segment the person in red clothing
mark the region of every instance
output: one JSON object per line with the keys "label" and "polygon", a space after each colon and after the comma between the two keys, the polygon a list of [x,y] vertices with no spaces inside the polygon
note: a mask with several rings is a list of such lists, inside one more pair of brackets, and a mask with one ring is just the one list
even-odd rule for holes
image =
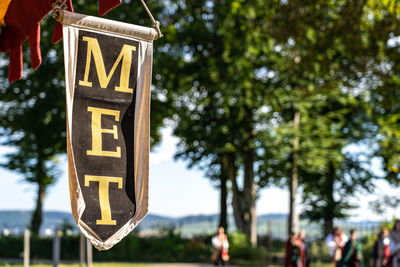
{"label": "person in red clothing", "polygon": [[212,257],[212,261],[215,267],[216,266],[225,266],[227,265],[229,260],[229,256],[228,252],[229,244],[227,236],[223,227],[219,227],[218,229],[218,233],[212,237],[212,243],[214,250]]}
{"label": "person in red clothing", "polygon": [[389,236],[389,232],[387,228],[382,228],[378,235],[378,238],[375,243],[373,248],[372,257],[372,266],[375,267],[383,267],[390,266],[390,241],[388,237]]}
{"label": "person in red clothing", "polygon": [[302,247],[304,251],[305,261],[305,267],[309,267],[311,262],[311,244],[308,240],[306,236],[306,231],[303,229],[302,229],[299,234],[299,238],[301,239],[302,243]]}
{"label": "person in red clothing", "polygon": [[288,239],[286,243],[286,252],[285,256],[284,265],[286,267],[304,267],[306,266],[306,262],[304,250],[304,245],[303,247],[302,241],[299,237],[299,236],[292,232],[291,232]]}

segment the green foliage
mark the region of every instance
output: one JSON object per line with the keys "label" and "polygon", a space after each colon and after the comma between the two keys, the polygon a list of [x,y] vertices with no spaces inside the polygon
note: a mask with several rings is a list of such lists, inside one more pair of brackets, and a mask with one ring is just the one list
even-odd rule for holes
{"label": "green foliage", "polygon": [[373,247],[375,242],[378,238],[377,235],[371,235],[369,236],[368,236],[363,239],[362,246],[364,261],[366,263],[370,262],[370,261],[372,258]]}
{"label": "green foliage", "polygon": [[[133,235],[129,235],[113,248],[107,251],[100,251],[94,250],[94,260],[99,261],[134,261],[175,262],[190,261],[197,262],[208,261],[211,254],[211,250],[210,243],[206,244],[204,239],[195,239],[191,240],[183,239],[176,235],[171,234],[163,237],[155,237],[143,238]],[[0,258],[20,258],[20,254],[23,250],[23,237],[5,236],[0,236]],[[31,237],[31,252],[30,254],[32,259],[51,259],[52,255],[52,238],[38,237]],[[79,259],[79,236],[63,236],[61,239],[61,259],[66,260],[75,260]]]}
{"label": "green foliage", "polygon": [[231,250],[233,248],[239,250],[245,248],[250,245],[250,243],[248,237],[243,233],[239,231],[238,231],[229,235],[230,245]]}
{"label": "green foliage", "polygon": [[239,232],[235,232],[229,235],[230,246],[229,247],[229,252],[231,260],[230,261],[234,263],[246,265],[257,266],[262,266],[265,264],[267,252],[265,247],[256,247],[251,244],[249,240],[248,236],[243,233]]}
{"label": "green foliage", "polygon": [[400,133],[397,121],[398,121],[400,112],[397,100],[400,95],[399,87],[400,61],[400,44],[397,39],[400,34],[399,30],[395,25],[399,24],[398,10],[398,6],[391,1],[381,1],[371,0],[366,2],[367,10],[366,15],[375,19],[368,21],[372,29],[370,32],[369,45],[375,47],[377,54],[375,61],[370,67],[369,73],[365,77],[366,85],[369,90],[369,112],[373,118],[373,122],[377,130],[377,134],[375,140],[378,147],[375,151],[377,156],[383,158],[383,166],[384,176],[391,184],[398,185],[400,160],[399,153],[399,141]]}
{"label": "green foliage", "polygon": [[[371,92],[359,90],[378,83],[375,74],[384,72],[384,66],[374,67],[372,62],[386,63],[384,55],[390,51],[392,59],[397,59],[398,51],[386,46],[390,36],[397,36],[396,21],[391,4],[382,4],[377,1],[340,1],[324,0],[317,3],[300,1],[255,1],[244,5],[242,1],[224,2],[201,1],[193,2],[173,1],[174,22],[166,28],[167,44],[159,50],[158,63],[163,70],[161,75],[155,80],[156,87],[167,89],[167,96],[173,109],[175,124],[174,134],[180,138],[177,157],[188,161],[190,167],[195,166],[204,169],[208,177],[218,180],[223,173],[222,159],[225,154],[234,154],[235,176],[242,170],[246,178],[246,166],[252,166],[254,170],[253,177],[260,189],[274,182],[285,187],[292,175],[294,154],[298,153],[298,165],[306,215],[313,220],[323,219],[332,222],[333,218],[342,218],[348,216],[348,211],[358,205],[349,201],[351,197],[358,190],[372,191],[373,175],[368,168],[369,160],[374,154],[347,153],[344,148],[352,144],[369,146],[374,143],[377,132],[369,105]],[[395,156],[396,139],[390,141],[381,152]],[[300,130],[294,130],[293,116],[297,110],[301,113]],[[297,152],[293,145],[296,136],[300,137],[300,146]],[[396,116],[391,116],[392,123],[387,128],[395,129]],[[238,195],[251,198],[250,191],[241,191]],[[383,87],[376,96],[377,102],[384,91]],[[250,164],[245,164],[250,154],[253,159]],[[394,102],[387,97],[385,101],[394,106]],[[379,117],[387,122],[388,117]],[[177,69],[168,68],[173,64]]]}
{"label": "green foliage", "polygon": [[330,94],[325,97],[323,103],[314,102],[312,111],[308,112],[303,130],[310,131],[310,135],[306,132],[302,141],[304,151],[308,156],[303,156],[301,174],[303,186],[303,201],[305,205],[304,214],[309,218],[316,221],[321,219],[328,220],[335,218],[343,218],[348,216],[348,211],[358,206],[350,202],[350,197],[360,190],[371,192],[373,188],[373,178],[378,178],[369,171],[369,159],[371,155],[366,152],[361,153],[347,152],[345,147],[352,144],[363,144],[364,139],[368,138],[370,133],[367,129],[360,133],[358,129],[362,128],[369,121],[365,114],[365,104],[362,99],[357,98],[349,94]]}
{"label": "green foliage", "polygon": [[[387,64],[382,58],[390,36],[399,36],[394,27],[398,23],[392,12],[387,12],[392,8],[390,3],[380,4],[376,1],[333,1],[325,0],[316,2],[298,1],[269,1],[266,6],[267,31],[280,55],[270,69],[274,74],[274,86],[280,97],[272,109],[276,114],[271,128],[273,134],[265,135],[265,141],[275,143],[275,148],[265,151],[263,170],[266,179],[275,180],[277,184],[284,185],[290,176],[293,165],[291,163],[295,152],[300,156],[298,162],[306,216],[314,220],[322,219],[328,222],[327,231],[333,219],[347,216],[350,209],[358,206],[348,200],[358,190],[372,191],[372,180],[377,177],[369,171],[369,159],[374,156],[373,144],[379,139],[373,117],[369,111],[370,97],[378,83],[379,75],[388,70],[382,64]],[[294,151],[293,141],[296,135],[293,122],[294,109],[301,113],[300,128],[298,134],[300,138],[300,146],[299,151]],[[351,144],[367,146],[372,149],[365,153],[348,153],[344,149]]]}
{"label": "green foliage", "polygon": [[6,236],[0,236],[0,258],[18,258],[20,257],[20,253],[23,252],[23,239],[22,237],[12,236],[4,237]]}
{"label": "green foliage", "polygon": [[[265,69],[264,63],[270,59],[270,55],[280,56],[273,49],[273,45],[265,46],[270,42],[266,31],[264,1],[255,1],[245,4],[241,1],[213,1],[206,0],[197,2],[185,1],[172,1],[174,23],[164,30],[168,44],[160,50],[158,63],[163,69],[163,74],[155,82],[156,87],[166,89],[173,113],[175,135],[180,138],[176,157],[187,161],[189,167],[198,167],[205,171],[206,176],[219,181],[225,173],[229,173],[232,186],[235,218],[238,228],[247,234],[256,232],[250,227],[255,216],[253,207],[256,200],[256,190],[266,185],[259,177],[257,166],[263,161],[262,152],[268,144],[263,138],[263,133],[269,130],[262,125],[271,115],[265,111],[275,99],[269,95],[274,89],[269,87],[271,81],[264,81],[258,74]],[[237,176],[243,173],[243,184],[236,182]],[[227,156],[231,158],[229,167],[223,165]],[[170,65],[176,66],[173,70]]]}
{"label": "green foliage", "polygon": [[[184,239],[170,231],[166,235],[157,237],[140,237],[136,235],[129,235],[111,249],[106,251],[100,251],[94,250],[93,255],[95,261],[119,261],[154,262],[209,262],[212,253],[211,236],[205,237],[199,237],[191,239]],[[251,246],[247,236],[241,233],[234,233],[229,236],[231,262],[238,263],[256,264],[264,261],[266,253],[265,248],[256,248]],[[7,236],[0,236],[0,258],[20,258],[23,250],[23,237]],[[51,259],[52,255],[52,245],[53,239],[50,237],[32,237],[30,242],[31,246],[31,250],[30,254],[32,259]],[[69,236],[63,235],[61,239],[61,260],[79,260],[79,236]]]}
{"label": "green foliage", "polygon": [[332,259],[330,255],[329,254],[329,250],[325,243],[325,240],[315,240],[315,241],[311,243],[311,261],[317,263],[331,263],[332,261]]}
{"label": "green foliage", "polygon": [[94,254],[95,259],[102,261],[108,261],[112,260],[123,261],[145,261],[149,262],[153,261],[158,262],[166,262],[201,261],[208,260],[211,254],[210,247],[205,244],[203,240],[185,240],[174,234],[170,234],[163,237],[142,238],[135,236],[129,236],[125,238],[111,250],[102,252],[96,251]]}

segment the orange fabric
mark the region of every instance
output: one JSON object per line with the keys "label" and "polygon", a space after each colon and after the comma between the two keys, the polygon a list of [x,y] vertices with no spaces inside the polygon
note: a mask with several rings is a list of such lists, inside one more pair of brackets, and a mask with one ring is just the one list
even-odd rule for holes
{"label": "orange fabric", "polygon": [[4,19],[10,3],[12,1],[10,0],[0,0],[0,22],[1,26],[5,26],[5,21]]}

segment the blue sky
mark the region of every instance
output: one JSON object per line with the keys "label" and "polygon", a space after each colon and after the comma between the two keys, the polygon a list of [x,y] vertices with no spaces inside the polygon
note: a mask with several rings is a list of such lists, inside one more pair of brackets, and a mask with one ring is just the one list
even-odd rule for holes
{"label": "blue sky", "polygon": [[[165,129],[162,144],[150,154],[150,162],[149,209],[151,213],[176,217],[185,215],[208,214],[219,213],[219,193],[210,180],[203,177],[203,173],[197,170],[187,170],[185,162],[173,160],[177,139],[171,136],[169,129]],[[4,169],[0,169],[0,210],[9,210],[14,209],[29,210],[34,208],[35,187],[22,182],[18,175]],[[51,210],[70,211],[69,191],[65,157],[61,157],[61,166],[64,170],[63,176],[58,180],[57,184],[51,187],[43,205],[45,210]],[[257,214],[276,213],[288,213],[288,192],[284,189],[274,188],[260,190],[260,196],[257,202]],[[368,207],[368,202],[377,196],[369,196],[361,193],[356,195],[354,201],[360,204],[360,208],[352,212],[353,218],[357,220],[372,219],[380,219],[377,215],[373,214]],[[378,193],[387,193],[396,194],[396,189],[391,188],[386,182],[381,181],[376,183]],[[388,211],[384,219],[388,219],[400,211]],[[0,156],[9,149],[0,145]]]}

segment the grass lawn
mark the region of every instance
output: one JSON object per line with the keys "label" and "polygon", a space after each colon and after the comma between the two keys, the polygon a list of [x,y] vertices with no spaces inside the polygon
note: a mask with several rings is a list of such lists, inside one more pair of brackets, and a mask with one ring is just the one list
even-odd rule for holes
{"label": "grass lawn", "polygon": [[[93,263],[93,267],[150,267],[150,265],[141,264],[125,263]],[[52,267],[52,264],[31,264],[28,266],[33,267]],[[8,264],[0,263],[0,266],[9,267],[7,266],[14,267],[23,267],[23,264]],[[79,267],[79,264],[77,263],[75,264],[60,264],[57,266],[62,267]]]}
{"label": "grass lawn", "polygon": [[[93,267],[153,267],[157,265],[138,264],[130,263],[129,263],[93,263]],[[329,263],[313,263],[312,266],[315,267],[333,267],[333,265]],[[23,264],[8,264],[0,263],[0,267],[23,267]],[[30,267],[52,267],[52,264],[30,264]],[[78,262],[74,264],[60,264],[57,266],[62,267],[79,267],[79,266]],[[280,265],[274,265],[270,267],[280,267]]]}

